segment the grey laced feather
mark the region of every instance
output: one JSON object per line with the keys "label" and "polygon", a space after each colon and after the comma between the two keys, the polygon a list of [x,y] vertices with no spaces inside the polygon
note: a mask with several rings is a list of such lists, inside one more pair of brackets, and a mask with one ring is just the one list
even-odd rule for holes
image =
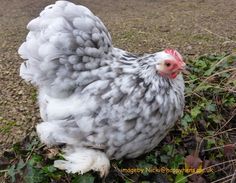
{"label": "grey laced feather", "polygon": [[77,147],[89,147],[102,150],[111,158],[118,159],[124,157],[133,158],[151,150],[160,142],[182,113],[184,104],[184,84],[181,74],[174,79],[169,79],[162,77],[157,74],[154,66],[159,60],[169,56],[160,52],[150,55],[139,57],[117,48],[112,47],[111,37],[103,23],[88,8],[65,1],[57,1],[56,4],[47,7],[41,12],[39,17],[31,21],[27,27],[30,31],[26,40],[19,49],[19,53],[25,61],[21,66],[20,73],[21,77],[38,87],[40,110],[45,126],[50,123],[60,131],[52,131],[47,137],[46,144],[52,145],[60,143],[65,143]]}

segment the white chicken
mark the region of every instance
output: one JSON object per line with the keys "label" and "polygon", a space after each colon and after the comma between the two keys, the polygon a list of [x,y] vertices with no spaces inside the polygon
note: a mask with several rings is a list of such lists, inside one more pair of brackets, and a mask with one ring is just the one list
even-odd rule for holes
{"label": "white chicken", "polygon": [[48,6],[41,12],[39,17],[32,20],[28,25],[29,32],[25,42],[19,47],[19,53],[25,61],[20,66],[20,76],[34,85],[38,88],[39,95],[38,99],[40,107],[40,112],[43,122],[37,125],[37,132],[42,142],[49,146],[65,144],[64,156],[65,160],[56,160],[54,166],[69,172],[82,174],[91,170],[99,171],[102,177],[108,174],[110,166],[109,159],[134,158],[155,148],[173,126],[183,111],[184,103],[184,82],[180,71],[185,67],[182,57],[176,50],[169,49],[153,54],[149,54],[139,57],[123,50],[113,47],[110,35],[101,20],[85,7],[66,1],[58,1],[54,4]]}

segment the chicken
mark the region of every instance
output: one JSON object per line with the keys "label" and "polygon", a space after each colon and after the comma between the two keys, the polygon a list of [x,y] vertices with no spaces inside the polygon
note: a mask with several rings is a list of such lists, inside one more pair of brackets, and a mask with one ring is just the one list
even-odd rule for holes
{"label": "chicken", "polygon": [[112,46],[111,36],[100,19],[85,7],[65,1],[58,1],[54,4],[48,6],[41,12],[39,17],[30,21],[27,27],[29,31],[26,40],[20,47],[18,52],[25,61],[20,66],[20,76],[37,87],[39,95],[38,99],[41,117],[43,122],[38,124],[36,129],[41,141],[49,146],[53,146],[62,144],[66,145],[64,152],[64,160],[55,160],[54,166],[69,172],[82,174],[91,170],[100,172],[100,176],[105,176],[109,171],[111,159],[135,158],[155,148],[182,114],[184,105],[184,83],[181,72],[185,66],[182,56],[176,50],[168,49],[152,54],[138,56]]}

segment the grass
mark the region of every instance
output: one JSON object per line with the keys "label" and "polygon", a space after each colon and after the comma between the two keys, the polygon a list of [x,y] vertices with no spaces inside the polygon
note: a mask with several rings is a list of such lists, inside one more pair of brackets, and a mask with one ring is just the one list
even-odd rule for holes
{"label": "grass", "polygon": [[9,121],[1,117],[0,118],[0,122],[1,126],[0,124],[1,129],[0,127],[0,133],[5,134],[9,133],[11,131],[12,127],[17,126],[17,123],[14,121]]}
{"label": "grass", "polygon": [[[186,84],[186,105],[184,115],[168,135],[161,143],[158,147],[151,152],[133,160],[112,161],[112,168],[106,180],[101,180],[96,173],[90,172],[83,175],[72,174],[68,174],[53,167],[53,159],[61,157],[56,149],[48,149],[38,141],[37,137],[33,137],[27,136],[23,141],[13,145],[12,151],[5,152],[1,160],[2,167],[0,171],[6,182],[28,182],[26,183],[69,182],[76,183],[84,182],[88,183],[97,182],[124,182],[128,183],[133,182],[141,182],[145,183],[162,181],[163,182],[185,183],[189,181],[196,182],[211,182],[215,183],[228,182],[234,182],[235,178],[236,164],[235,146],[236,140],[236,123],[236,56],[232,54],[230,55],[223,54],[221,55],[208,55],[202,56],[197,59],[188,61],[188,65],[190,69],[190,74],[184,76]],[[128,34],[124,37],[131,39]],[[31,94],[34,99],[36,94]]]}

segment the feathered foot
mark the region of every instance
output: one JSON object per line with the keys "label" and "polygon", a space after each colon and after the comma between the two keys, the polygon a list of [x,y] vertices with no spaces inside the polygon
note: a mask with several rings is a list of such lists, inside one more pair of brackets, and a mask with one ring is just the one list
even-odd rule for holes
{"label": "feathered foot", "polygon": [[65,160],[57,160],[54,162],[54,166],[62,170],[66,170],[66,172],[70,173],[74,173],[78,172],[79,174],[83,174],[91,170],[98,171],[100,172],[100,176],[102,177],[107,176],[108,173],[110,168],[110,162],[108,158],[105,153],[102,152],[97,150],[85,148],[76,148],[74,149],[69,149],[65,150],[65,154],[64,156]]}
{"label": "feathered foot", "polygon": [[42,142],[49,146],[57,145],[60,144],[55,137],[55,133],[56,131],[58,135],[62,130],[56,123],[44,122],[41,123],[36,126],[36,130],[39,137],[41,141]]}
{"label": "feathered foot", "polygon": [[70,136],[63,126],[62,127],[63,120],[59,121],[45,122],[43,122],[37,125],[36,128],[37,133],[41,141],[42,142],[46,144],[46,145],[50,147],[50,146],[57,145],[65,143],[66,144],[71,144],[76,143],[76,139],[71,137]]}

